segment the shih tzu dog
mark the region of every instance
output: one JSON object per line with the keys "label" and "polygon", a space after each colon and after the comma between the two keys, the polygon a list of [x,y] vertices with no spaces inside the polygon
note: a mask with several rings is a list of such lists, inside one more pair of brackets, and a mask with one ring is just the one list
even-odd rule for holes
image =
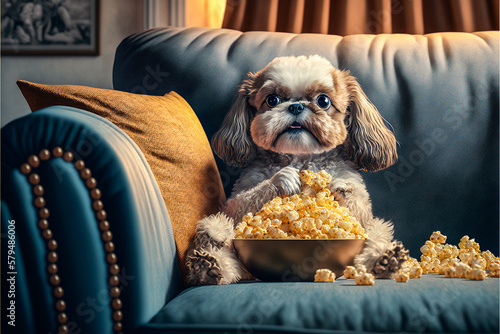
{"label": "shih tzu dog", "polygon": [[259,72],[248,74],[248,79],[243,81],[236,101],[212,140],[212,146],[216,154],[229,165],[244,167],[222,212],[204,219],[198,223],[194,240],[194,247],[187,255],[188,276],[186,281],[190,285],[217,284],[229,284],[249,277],[233,250],[231,241],[234,236],[234,227],[247,212],[257,212],[266,203],[276,196],[297,194],[302,189],[298,171],[305,169],[317,172],[324,169],[334,177],[328,187],[340,205],[347,207],[360,222],[368,236],[364,249],[355,259],[355,266],[362,266],[379,278],[391,277],[405,260],[407,252],[399,242],[393,240],[393,225],[389,222],[373,217],[371,202],[363,180],[358,170],[377,171],[393,165],[397,159],[395,135],[385,126],[383,119],[375,107],[367,98],[356,79],[347,72],[336,69],[324,57],[314,56],[280,57],[275,59]]}

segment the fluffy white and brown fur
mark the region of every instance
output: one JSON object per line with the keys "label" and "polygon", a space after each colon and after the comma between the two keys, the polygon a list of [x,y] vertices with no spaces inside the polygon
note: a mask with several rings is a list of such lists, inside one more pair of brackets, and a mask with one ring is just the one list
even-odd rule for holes
{"label": "fluffy white and brown fur", "polygon": [[292,195],[300,192],[301,186],[298,171],[304,169],[315,171],[326,170],[333,178],[329,188],[340,205],[347,207],[365,228],[368,238],[365,248],[355,259],[355,266],[364,266],[377,277],[390,277],[405,259],[406,252],[400,243],[393,241],[393,227],[391,223],[373,217],[371,202],[363,180],[358,170],[375,171],[391,166],[397,159],[395,136],[385,125],[383,119],[373,104],[369,101],[356,80],[349,72],[336,69],[324,57],[316,56],[284,57],[276,58],[258,73],[249,73],[248,78],[242,84],[236,101],[212,141],[213,148],[217,155],[229,165],[244,167],[222,212],[204,219],[198,223],[193,248],[189,253],[187,263],[189,268],[188,283],[192,285],[232,283],[249,276],[232,250],[233,228],[247,212],[255,212],[274,197],[280,195]]}

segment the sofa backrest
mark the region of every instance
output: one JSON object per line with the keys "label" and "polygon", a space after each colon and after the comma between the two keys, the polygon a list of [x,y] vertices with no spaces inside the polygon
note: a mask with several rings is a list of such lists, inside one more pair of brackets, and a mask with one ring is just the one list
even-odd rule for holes
{"label": "sofa backrest", "polygon": [[[329,35],[256,32],[242,33],[234,30],[194,28],[163,28],[146,31],[126,38],[117,49],[114,66],[113,81],[115,89],[136,93],[162,95],[172,90],[184,97],[194,109],[210,139],[219,126],[234,100],[239,85],[249,71],[258,71],[276,56],[318,54],[329,59],[334,67],[349,70],[358,80],[362,88],[392,127],[398,142],[399,162],[388,169],[374,173],[363,173],[372,198],[375,215],[392,220],[395,225],[395,234],[410,250],[412,256],[419,257],[418,249],[434,230],[439,230],[447,236],[450,243],[458,244],[459,238],[466,234],[477,239],[483,249],[489,249],[498,255],[499,245],[498,173],[499,157],[498,137],[499,93],[499,32],[457,33],[441,33],[425,35],[356,35],[343,37]],[[238,177],[238,170],[227,166],[219,161],[219,169],[228,197],[234,180]]]}

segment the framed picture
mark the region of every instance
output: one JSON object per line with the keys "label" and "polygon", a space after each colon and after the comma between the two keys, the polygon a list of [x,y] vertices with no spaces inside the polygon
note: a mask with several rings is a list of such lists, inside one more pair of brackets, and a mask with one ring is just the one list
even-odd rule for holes
{"label": "framed picture", "polygon": [[98,0],[1,0],[1,48],[2,54],[19,55],[32,55],[36,54],[45,55],[95,55],[99,54],[98,27]]}

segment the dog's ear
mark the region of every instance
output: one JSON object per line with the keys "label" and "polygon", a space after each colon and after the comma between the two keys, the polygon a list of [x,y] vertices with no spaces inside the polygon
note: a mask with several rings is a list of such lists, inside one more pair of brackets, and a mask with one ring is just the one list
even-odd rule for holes
{"label": "dog's ear", "polygon": [[343,148],[345,154],[351,160],[360,168],[367,171],[377,171],[388,167],[394,164],[397,160],[396,140],[393,134],[386,126],[382,117],[376,108],[369,100],[354,77],[350,76],[347,71],[346,76],[347,89],[349,96],[349,113],[347,120],[347,125],[348,135]]}
{"label": "dog's ear", "polygon": [[252,107],[248,104],[248,94],[252,81],[251,79],[244,82],[238,94],[236,101],[226,116],[220,129],[215,134],[212,139],[212,147],[215,153],[227,164],[232,166],[243,167],[247,165],[255,156],[257,148],[250,135],[250,123],[253,111]]}

